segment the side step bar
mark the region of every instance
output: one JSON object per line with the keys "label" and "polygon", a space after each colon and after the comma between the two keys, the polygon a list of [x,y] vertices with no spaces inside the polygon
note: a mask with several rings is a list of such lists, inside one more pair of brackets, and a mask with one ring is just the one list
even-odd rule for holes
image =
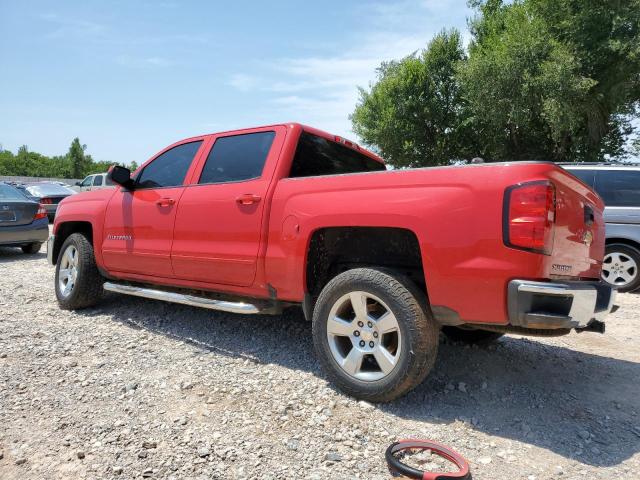
{"label": "side step bar", "polygon": [[105,282],[103,288],[108,291],[123,294],[158,300],[221,311],[239,314],[259,314],[261,311],[256,305],[239,302],[232,302],[207,298],[167,291],[113,283],[109,282]]}

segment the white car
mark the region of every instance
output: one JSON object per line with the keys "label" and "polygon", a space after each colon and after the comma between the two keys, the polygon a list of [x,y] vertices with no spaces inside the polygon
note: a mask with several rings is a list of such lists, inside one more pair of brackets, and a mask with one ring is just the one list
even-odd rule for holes
{"label": "white car", "polygon": [[107,173],[100,173],[87,176],[82,182],[77,182],[76,185],[80,187],[80,191],[87,191],[100,189],[105,188],[111,188],[115,186],[113,182],[108,178]]}

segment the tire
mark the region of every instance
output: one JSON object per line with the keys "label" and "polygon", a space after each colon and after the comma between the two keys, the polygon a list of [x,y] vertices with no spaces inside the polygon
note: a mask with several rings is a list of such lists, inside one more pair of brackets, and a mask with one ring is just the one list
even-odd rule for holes
{"label": "tire", "polygon": [[462,328],[450,326],[443,326],[442,331],[446,336],[450,340],[467,344],[472,345],[484,346],[496,341],[504,335],[503,333],[493,332],[485,330],[468,328]]}
{"label": "tire", "polygon": [[[339,389],[354,397],[373,402],[389,402],[405,394],[422,382],[434,365],[437,354],[439,335],[439,326],[435,321],[428,306],[426,295],[405,276],[367,268],[358,268],[339,274],[324,287],[314,307],[312,325],[314,346],[318,360],[329,378]],[[360,316],[355,313],[354,302],[360,305]],[[349,368],[351,372],[341,365],[359,366]],[[350,361],[352,357],[361,360]],[[357,324],[364,319],[362,325]]]}
{"label": "tire", "polygon": [[41,248],[42,244],[42,243],[38,242],[35,242],[21,247],[23,253],[28,254],[35,254],[39,252]]}
{"label": "tire", "polygon": [[606,246],[603,267],[602,276],[603,280],[616,288],[620,292],[630,292],[640,288],[640,250],[625,244],[614,243]]}
{"label": "tire", "polygon": [[[62,309],[71,310],[86,308],[94,305],[102,298],[104,278],[100,274],[96,266],[93,248],[89,240],[83,234],[75,233],[67,238],[63,244],[56,263],[55,282],[55,291],[58,302]],[[69,260],[68,253],[75,258],[75,263]],[[65,286],[72,282],[71,288],[67,291]]]}

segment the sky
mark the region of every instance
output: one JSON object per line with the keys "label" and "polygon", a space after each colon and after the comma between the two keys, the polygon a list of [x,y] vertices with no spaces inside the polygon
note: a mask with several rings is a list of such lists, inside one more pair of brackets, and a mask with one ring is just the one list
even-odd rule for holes
{"label": "sky", "polygon": [[466,20],[471,14],[465,0],[333,1],[316,2],[292,1],[116,1],[24,1],[0,0],[0,145],[15,152],[21,144],[46,155],[65,154],[73,138],[78,136],[94,159],[137,164],[180,138],[230,129],[296,121],[356,140],[348,118],[358,99],[358,86],[367,87],[376,77],[376,69],[382,61],[398,59],[425,47],[430,39],[442,29],[456,27],[466,35]]}

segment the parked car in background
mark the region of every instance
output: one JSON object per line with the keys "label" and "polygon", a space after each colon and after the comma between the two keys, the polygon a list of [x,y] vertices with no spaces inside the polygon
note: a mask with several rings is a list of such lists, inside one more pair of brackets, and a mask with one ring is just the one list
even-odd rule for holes
{"label": "parked car in background", "polygon": [[48,226],[47,213],[43,206],[27,197],[16,188],[0,181],[0,246],[21,247],[24,253],[32,254],[37,253],[48,236]]}
{"label": "parked car in background", "polygon": [[76,185],[80,187],[80,191],[88,191],[106,188],[115,187],[114,183],[108,177],[107,173],[100,173],[87,176],[82,182],[77,182]]}
{"label": "parked car in background", "polygon": [[52,182],[46,181],[44,182],[30,183],[17,187],[21,190],[31,199],[42,204],[46,211],[49,219],[53,221],[60,201],[67,197],[78,193],[69,187],[58,182]]}
{"label": "parked car in background", "polygon": [[604,215],[606,224],[606,250],[603,264],[602,279],[615,286],[622,292],[633,291],[640,287],[640,165],[602,164],[562,164],[564,168],[579,178],[598,193],[604,201],[606,206]]}

